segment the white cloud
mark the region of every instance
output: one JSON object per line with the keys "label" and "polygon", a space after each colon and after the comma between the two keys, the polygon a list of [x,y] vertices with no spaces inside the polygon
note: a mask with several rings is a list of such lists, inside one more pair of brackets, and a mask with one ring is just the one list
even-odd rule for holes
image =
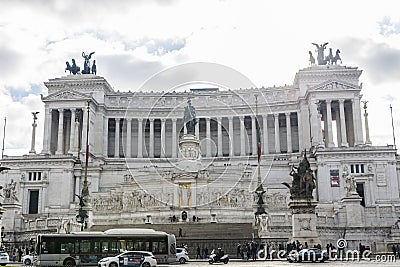
{"label": "white cloud", "polygon": [[[6,140],[6,154],[21,154],[21,149],[28,153],[30,145],[31,111],[43,109],[37,86],[46,94],[43,81],[64,75],[65,62],[75,58],[79,66],[83,66],[82,51],[89,52],[94,51],[99,75],[104,76],[116,90],[134,90],[148,78],[164,68],[190,62],[211,62],[226,65],[242,73],[258,86],[291,84],[296,72],[308,65],[308,51],[316,50],[310,43],[328,41],[331,47],[341,49],[344,64],[359,67],[364,70],[361,80],[364,84],[363,98],[369,100],[369,113],[372,143],[385,145],[391,142],[391,123],[386,120],[388,107],[391,103],[396,111],[400,101],[396,96],[400,85],[397,59],[400,55],[400,39],[397,1],[364,2],[339,0],[327,4],[320,1],[174,1],[68,1],[56,0],[10,1],[0,0],[0,95],[1,99],[0,118],[9,117]],[[42,116],[41,112],[38,129],[38,146],[41,146]],[[400,121],[396,118],[395,123],[399,127]]]}

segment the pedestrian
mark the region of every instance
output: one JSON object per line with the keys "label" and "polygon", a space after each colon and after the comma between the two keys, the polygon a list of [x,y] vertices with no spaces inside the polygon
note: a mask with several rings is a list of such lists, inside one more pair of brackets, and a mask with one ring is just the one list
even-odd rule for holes
{"label": "pedestrian", "polygon": [[196,259],[200,258],[201,260],[201,254],[200,253],[201,251],[200,246],[198,246],[196,252],[197,252],[196,257]]}
{"label": "pedestrian", "polygon": [[394,255],[396,258],[396,248],[394,244],[392,247],[393,256]]}
{"label": "pedestrian", "polygon": [[183,237],[182,230],[182,228],[179,228],[179,232],[178,237]]}
{"label": "pedestrian", "polygon": [[205,250],[205,257],[207,260],[208,256],[208,251],[209,253],[207,246],[206,246],[204,250]]}

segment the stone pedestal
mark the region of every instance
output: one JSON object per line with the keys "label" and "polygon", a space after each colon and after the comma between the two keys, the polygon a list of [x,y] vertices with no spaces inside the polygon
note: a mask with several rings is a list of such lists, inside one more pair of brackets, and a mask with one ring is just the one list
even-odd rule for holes
{"label": "stone pedestal", "polygon": [[363,208],[360,203],[361,203],[362,198],[355,192],[351,194],[348,194],[344,197],[342,198],[343,208],[345,209],[346,219],[346,226],[351,227],[361,227],[364,225],[363,222],[363,212],[364,212]]}
{"label": "stone pedestal", "polygon": [[187,172],[197,172],[203,168],[201,162],[200,142],[198,138],[194,135],[190,134],[186,134],[181,137],[179,144],[179,151],[178,156],[179,160],[176,165],[178,169]]}
{"label": "stone pedestal", "polygon": [[321,243],[316,229],[317,218],[315,212],[315,207],[317,206],[317,202],[312,200],[310,201],[306,199],[296,199],[288,203],[292,213],[292,233],[293,241],[299,240],[298,241],[303,244],[306,242],[310,248],[314,245]]}

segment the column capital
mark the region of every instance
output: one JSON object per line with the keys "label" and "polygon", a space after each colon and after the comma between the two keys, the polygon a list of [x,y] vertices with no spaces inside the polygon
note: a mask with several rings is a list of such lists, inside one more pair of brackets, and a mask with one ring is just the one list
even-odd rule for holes
{"label": "column capital", "polygon": [[72,112],[74,112],[78,109],[74,108],[70,108],[71,113]]}
{"label": "column capital", "polygon": [[149,120],[152,124],[153,123],[155,119],[153,118],[149,118]]}
{"label": "column capital", "polygon": [[327,99],[325,100],[326,104],[331,104],[332,100],[333,99]]}
{"label": "column capital", "polygon": [[171,119],[174,123],[177,122],[177,118],[171,118]]}
{"label": "column capital", "polygon": [[274,113],[273,115],[275,119],[279,118],[279,113]]}
{"label": "column capital", "polygon": [[231,116],[229,117],[228,118],[229,121],[233,121],[233,116]]}
{"label": "column capital", "polygon": [[342,104],[344,103],[345,99],[338,99],[339,103]]}
{"label": "column capital", "polygon": [[132,120],[132,118],[128,117],[124,118],[128,121],[126,122],[131,122]]}
{"label": "column capital", "polygon": [[142,123],[143,122],[143,118],[136,118],[138,122]]}
{"label": "column capital", "polygon": [[58,112],[63,113],[64,111],[64,109],[58,109]]}
{"label": "column capital", "polygon": [[222,119],[222,117],[218,117],[216,118],[219,123],[221,123]]}
{"label": "column capital", "polygon": [[120,118],[115,118],[116,121],[120,121]]}
{"label": "column capital", "polygon": [[291,115],[291,112],[285,112],[285,116],[287,117]]}
{"label": "column capital", "polygon": [[162,123],[165,123],[166,122],[166,118],[162,118],[160,119]]}
{"label": "column capital", "polygon": [[242,116],[239,116],[240,121],[244,121],[245,116],[244,115],[240,115]]}

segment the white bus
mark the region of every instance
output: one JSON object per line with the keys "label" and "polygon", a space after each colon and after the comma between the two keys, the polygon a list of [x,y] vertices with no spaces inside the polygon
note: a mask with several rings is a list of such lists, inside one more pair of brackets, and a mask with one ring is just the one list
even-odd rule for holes
{"label": "white bus", "polygon": [[150,229],[110,229],[103,232],[80,232],[68,234],[42,234],[37,236],[37,263],[39,266],[46,265],[66,266],[89,265],[96,265],[101,258],[117,255],[125,251],[149,251],[153,253],[156,258],[158,263],[173,263],[176,259],[176,241],[175,236],[167,233]]}

